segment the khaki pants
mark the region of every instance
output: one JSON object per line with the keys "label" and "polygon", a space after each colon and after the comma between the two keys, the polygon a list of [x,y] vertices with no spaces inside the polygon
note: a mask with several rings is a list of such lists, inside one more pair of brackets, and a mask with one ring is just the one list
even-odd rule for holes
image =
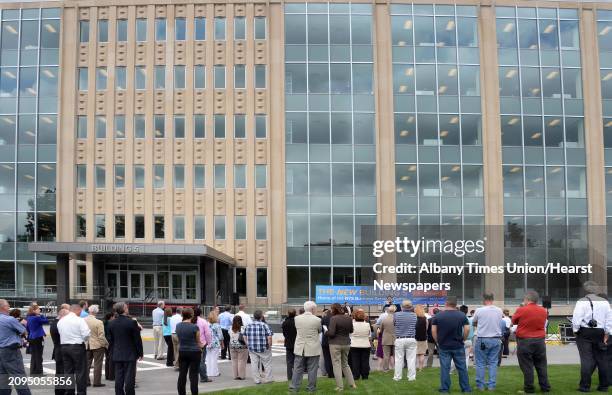
{"label": "khaki pants", "polygon": [[178,337],[176,334],[172,334],[172,340],[174,352],[174,367],[178,367],[179,353],[179,342]]}
{"label": "khaki pants", "polygon": [[390,366],[391,354],[393,353],[394,347],[393,345],[383,345],[383,371],[388,371]]}
{"label": "khaki pants", "polygon": [[245,378],[246,374],[245,369],[246,371],[246,365],[249,354],[247,348],[241,349],[232,349],[231,352],[232,357],[231,364],[232,362],[233,372],[234,378]]}
{"label": "khaki pants", "polygon": [[[250,357],[251,361],[251,367],[253,379],[256,384],[263,382],[266,383],[272,381],[272,354],[270,349],[265,350],[267,351],[261,352],[249,352]],[[260,369],[263,365],[263,377]]]}
{"label": "khaki pants", "polygon": [[[100,385],[101,383],[102,370],[102,366],[106,350],[105,348],[98,348],[100,349],[87,350],[88,364],[88,372],[89,372],[93,364],[93,385]],[[88,373],[88,383],[89,383],[90,379]]]}
{"label": "khaki pants", "polygon": [[164,348],[165,340],[164,342],[162,327],[160,326],[153,326],[154,348],[154,357],[155,359],[159,359],[163,358],[164,354]]}
{"label": "khaki pants", "polygon": [[332,361],[333,371],[335,377],[336,385],[339,389],[344,389],[343,380],[343,374],[347,380],[347,384],[351,387],[355,386],[353,375],[351,369],[348,364],[348,356],[350,349],[350,345],[341,345],[329,344],[330,352]]}

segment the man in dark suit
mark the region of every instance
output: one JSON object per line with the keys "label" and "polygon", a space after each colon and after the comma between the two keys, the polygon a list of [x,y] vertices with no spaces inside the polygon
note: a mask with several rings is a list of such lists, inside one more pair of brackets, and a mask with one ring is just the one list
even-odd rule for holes
{"label": "man in dark suit", "polygon": [[115,371],[115,393],[123,395],[135,395],[135,382],[136,366],[137,360],[142,360],[143,356],[143,347],[142,340],[140,336],[140,329],[137,322],[128,316],[128,307],[124,302],[119,302],[114,305],[114,309],[117,317],[108,324],[109,330],[109,343],[112,350],[112,355]]}
{"label": "man in dark suit", "polygon": [[[61,308],[57,313],[57,318],[50,323],[50,329],[49,329],[53,344],[52,359],[55,360],[56,366],[56,374],[63,374],[64,372],[63,357],[61,351],[61,341],[59,332],[57,328],[57,324],[63,317],[69,313],[69,310]],[[64,395],[66,391],[62,388],[55,388],[55,395]]]}

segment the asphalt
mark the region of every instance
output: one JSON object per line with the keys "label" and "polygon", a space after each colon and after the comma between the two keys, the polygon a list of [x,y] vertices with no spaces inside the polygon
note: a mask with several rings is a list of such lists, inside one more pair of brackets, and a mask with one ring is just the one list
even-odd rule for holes
{"label": "asphalt", "polygon": [[[137,372],[137,386],[136,390],[137,394],[166,395],[177,393],[176,385],[178,372],[165,366],[165,361],[158,361],[153,358],[153,347],[152,330],[144,329],[142,334],[144,342],[145,357],[143,361],[138,363]],[[247,379],[243,381],[233,380],[231,362],[227,360],[219,361],[220,377],[211,377],[213,383],[199,383],[199,392],[205,392],[244,387],[253,385],[250,369],[252,365],[247,365]],[[572,344],[565,345],[554,343],[547,346],[548,364],[579,364],[579,359],[576,347]],[[286,372],[285,353],[282,344],[282,335],[276,334],[274,338],[272,372],[275,381],[286,381]],[[55,373],[55,363],[51,360],[52,344],[49,337],[44,347],[44,369],[47,376]],[[103,382],[107,386],[99,388],[88,387],[87,393],[93,395],[114,394],[114,382],[105,380],[103,375]],[[508,359],[503,360],[503,365],[518,365],[516,357],[512,352]],[[31,388],[33,394],[50,394],[52,390]],[[377,370],[379,361],[372,359],[371,363],[372,369]],[[28,373],[29,361],[29,356],[24,353],[24,361]],[[437,359],[433,365],[437,367]],[[511,345],[511,352],[515,346]]]}

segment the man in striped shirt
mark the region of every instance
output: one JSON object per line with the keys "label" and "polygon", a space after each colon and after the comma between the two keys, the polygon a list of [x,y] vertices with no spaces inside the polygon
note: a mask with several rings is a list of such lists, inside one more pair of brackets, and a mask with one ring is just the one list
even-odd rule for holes
{"label": "man in striped shirt", "polygon": [[416,379],[416,359],[417,343],[415,337],[417,317],[413,310],[413,306],[411,300],[403,300],[401,307],[401,311],[394,313],[394,323],[396,338],[394,346],[395,358],[395,369],[394,380],[397,381],[401,380],[405,357],[408,369],[408,380],[412,381]]}

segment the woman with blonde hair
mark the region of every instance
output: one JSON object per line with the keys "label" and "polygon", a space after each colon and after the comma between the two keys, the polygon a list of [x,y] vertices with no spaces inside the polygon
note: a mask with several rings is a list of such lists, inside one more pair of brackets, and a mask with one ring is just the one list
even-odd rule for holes
{"label": "woman with blonde hair", "polygon": [[417,305],[414,310],[417,317],[416,329],[415,334],[415,339],[417,342],[417,370],[419,371],[423,369],[425,365],[426,357],[426,353],[428,348],[427,339],[427,320],[424,309],[423,305]]}
{"label": "woman with blonde hair", "polygon": [[209,377],[211,376],[215,377],[220,375],[218,367],[218,360],[223,343],[223,334],[220,326],[218,322],[218,316],[215,311],[211,311],[208,316],[208,321],[210,325],[212,340],[206,347],[207,347],[206,359],[207,373]]}
{"label": "woman with blonde hair", "polygon": [[371,348],[371,338],[372,328],[363,309],[356,309],[353,313],[353,331],[350,337],[351,341],[350,346],[349,361],[354,380],[363,379],[368,379],[370,368],[370,364],[369,360]]}

